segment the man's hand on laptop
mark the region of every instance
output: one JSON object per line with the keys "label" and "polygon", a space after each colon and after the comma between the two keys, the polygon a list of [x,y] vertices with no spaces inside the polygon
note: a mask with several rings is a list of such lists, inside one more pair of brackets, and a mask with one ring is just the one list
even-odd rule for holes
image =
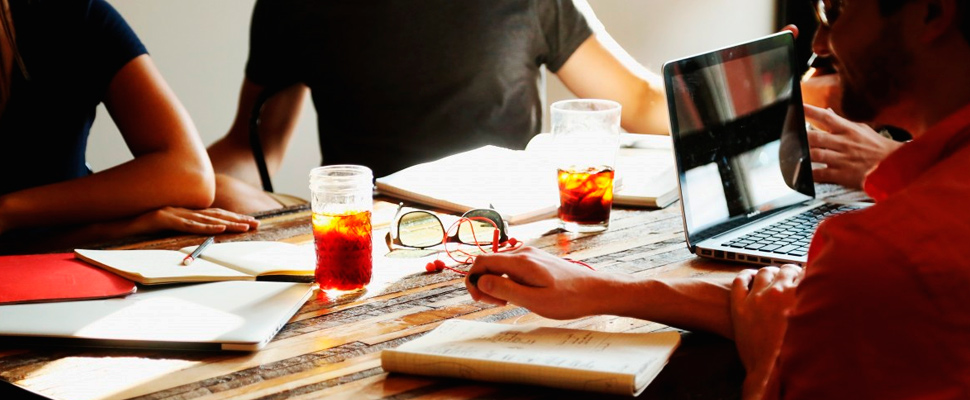
{"label": "man's hand on laptop", "polygon": [[750,269],[742,271],[733,281],[731,292],[731,319],[738,352],[747,374],[744,384],[745,388],[744,393],[760,393],[764,391],[767,380],[778,356],[787,326],[787,316],[795,301],[795,290],[804,273],[801,267],[791,264],[787,264],[780,267],[770,266],[755,270]]}
{"label": "man's hand on laptop", "polygon": [[825,164],[824,167],[813,169],[813,178],[818,182],[839,184],[850,188],[861,189],[865,175],[876,165],[890,153],[903,145],[879,134],[866,124],[852,122],[841,117],[830,109],[824,109],[805,104],[805,118],[814,127],[808,131],[808,137],[812,162]]}

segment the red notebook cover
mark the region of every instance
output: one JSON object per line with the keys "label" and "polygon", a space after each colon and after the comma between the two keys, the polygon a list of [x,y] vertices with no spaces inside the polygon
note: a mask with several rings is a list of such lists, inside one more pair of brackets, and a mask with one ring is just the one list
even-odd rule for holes
{"label": "red notebook cover", "polygon": [[123,296],[136,292],[135,283],[109,272],[86,264],[75,259],[72,253],[0,256],[0,304],[96,299]]}

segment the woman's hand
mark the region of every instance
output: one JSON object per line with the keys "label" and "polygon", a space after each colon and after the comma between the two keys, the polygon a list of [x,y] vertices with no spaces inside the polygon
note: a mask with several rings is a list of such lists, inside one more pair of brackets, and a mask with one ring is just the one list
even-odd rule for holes
{"label": "woman's hand", "polygon": [[249,215],[239,214],[217,208],[195,209],[189,209],[177,207],[164,207],[132,218],[88,225],[67,234],[64,240],[91,242],[100,242],[141,235],[153,234],[163,232],[177,232],[201,235],[211,235],[223,233],[244,232],[255,229],[259,226],[259,221]]}
{"label": "woman's hand", "polygon": [[212,235],[222,233],[245,232],[259,227],[259,221],[253,217],[216,208],[190,209],[175,207],[165,207],[131,218],[53,230],[44,233],[42,238],[35,235],[16,238],[6,242],[0,236],[0,252],[7,251],[25,252],[48,251],[52,249],[68,249],[161,232],[177,232],[202,235]]}
{"label": "woman's hand", "polygon": [[166,231],[173,231],[203,235],[208,235],[231,232],[245,232],[259,227],[259,221],[249,215],[239,214],[217,208],[209,208],[197,210],[177,207],[165,207],[143,214],[130,220],[125,228],[129,235],[145,234]]}

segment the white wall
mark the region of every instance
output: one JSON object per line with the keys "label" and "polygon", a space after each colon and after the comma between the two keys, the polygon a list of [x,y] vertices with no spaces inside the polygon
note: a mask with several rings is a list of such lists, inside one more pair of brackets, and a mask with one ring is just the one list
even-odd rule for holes
{"label": "white wall", "polygon": [[[255,0],[109,0],[134,29],[148,49],[160,71],[190,113],[206,146],[226,134],[234,116],[248,52],[248,38],[251,13]],[[285,161],[274,182],[278,191],[308,197],[306,180],[309,169],[319,164],[320,158],[316,137],[316,121],[311,102],[307,101],[296,134]],[[87,152],[88,161],[96,172],[132,158],[108,114],[102,105],[93,128]]]}
{"label": "white wall", "polygon": [[[254,0],[109,0],[127,20],[148,48],[161,72],[191,114],[206,146],[226,133],[234,115],[248,49],[248,28]],[[653,71],[658,71],[664,61],[767,34],[773,30],[775,0],[587,0],[611,36],[635,59]],[[316,132],[316,121],[311,102],[307,101],[295,137],[282,167],[273,180],[277,191],[306,196],[307,172],[320,161]],[[93,128],[88,150],[88,162],[98,171],[128,160],[131,156],[103,106]],[[549,102],[572,97],[553,76],[547,80]]]}
{"label": "white wall", "polygon": [[[610,38],[636,61],[648,69],[659,74],[664,62],[758,37],[772,32],[774,28],[775,0],[576,0],[581,9],[583,1],[587,1]],[[575,97],[556,79],[550,76],[547,80],[547,101],[551,103],[559,100]],[[598,32],[602,41],[611,41]],[[545,126],[548,126],[548,113],[545,113]]]}

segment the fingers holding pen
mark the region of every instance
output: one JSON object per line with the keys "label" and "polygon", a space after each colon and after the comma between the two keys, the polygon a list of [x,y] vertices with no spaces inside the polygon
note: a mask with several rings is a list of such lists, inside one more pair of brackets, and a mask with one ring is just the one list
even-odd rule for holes
{"label": "fingers holding pen", "polygon": [[523,296],[528,296],[531,288],[539,288],[548,286],[551,278],[548,273],[537,266],[533,258],[535,249],[529,248],[524,248],[512,252],[504,253],[479,255],[475,260],[466,279],[466,285],[474,300],[500,305],[504,305],[508,301],[520,303]]}
{"label": "fingers holding pen", "polygon": [[521,306],[548,318],[565,319],[589,315],[594,307],[592,297],[603,295],[603,282],[609,280],[597,272],[586,267],[528,246],[512,252],[478,256],[469,271],[469,276],[466,280],[466,285],[474,300],[500,305],[511,303]]}

